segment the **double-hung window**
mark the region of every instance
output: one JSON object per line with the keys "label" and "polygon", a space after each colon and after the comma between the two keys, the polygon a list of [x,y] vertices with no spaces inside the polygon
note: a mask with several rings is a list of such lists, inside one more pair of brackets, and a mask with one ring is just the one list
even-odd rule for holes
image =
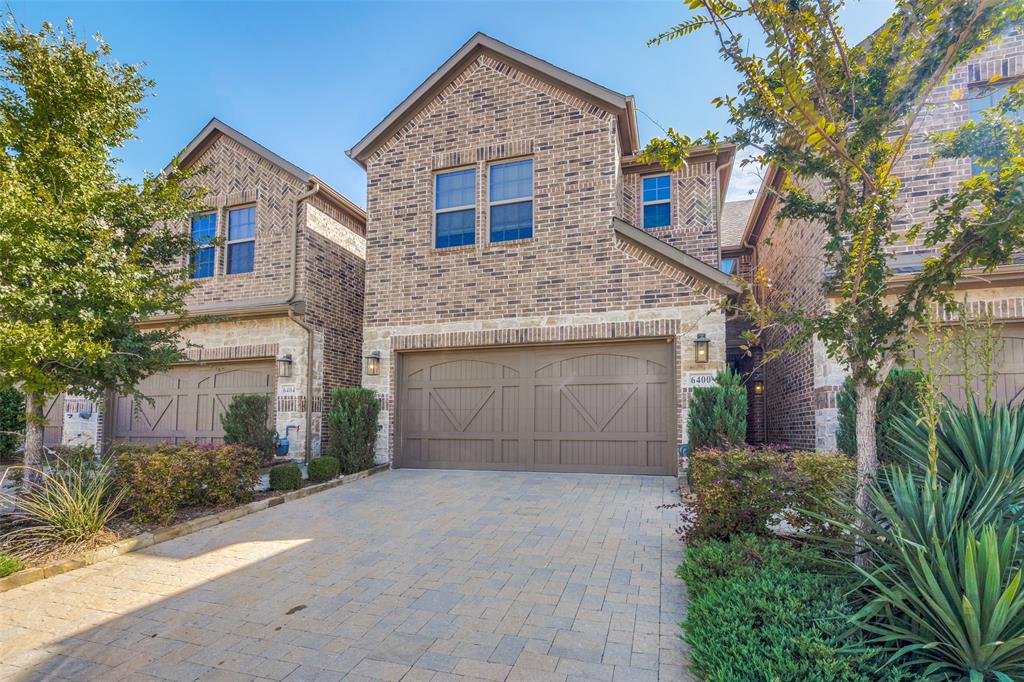
{"label": "double-hung window", "polygon": [[191,258],[191,272],[189,276],[193,279],[205,278],[214,276],[215,256],[215,248],[212,244],[216,237],[216,212],[193,215],[191,222],[191,237],[194,251]]}
{"label": "double-hung window", "polygon": [[533,161],[529,159],[521,160],[491,165],[489,169],[490,242],[498,242],[532,238],[533,230]]}
{"label": "double-hung window", "polygon": [[642,178],[643,229],[651,229],[671,226],[671,175],[660,175]]}
{"label": "double-hung window", "polygon": [[475,243],[476,205],[476,173],[475,168],[436,174],[435,179],[435,248],[444,248],[471,245]]}
{"label": "double-hung window", "polygon": [[231,209],[228,214],[227,265],[226,270],[227,274],[235,274],[252,272],[254,268],[256,208],[252,206],[243,208]]}

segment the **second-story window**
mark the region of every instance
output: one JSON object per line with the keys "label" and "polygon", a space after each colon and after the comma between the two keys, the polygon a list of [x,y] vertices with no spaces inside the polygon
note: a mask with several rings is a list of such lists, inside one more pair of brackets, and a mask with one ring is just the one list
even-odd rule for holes
{"label": "second-story window", "polygon": [[725,258],[721,259],[720,268],[721,272],[727,275],[733,275],[735,274],[737,258]]}
{"label": "second-story window", "polygon": [[435,248],[445,248],[475,244],[476,204],[476,172],[474,168],[443,173],[435,175]]}
{"label": "second-story window", "polygon": [[211,277],[214,275],[215,256],[215,247],[210,245],[216,237],[216,212],[212,212],[193,216],[191,220],[191,237],[195,251],[191,259],[191,278],[195,279]]}
{"label": "second-story window", "polygon": [[498,242],[532,238],[533,222],[533,160],[527,159],[491,165],[489,169],[490,242]]}
{"label": "second-story window", "polygon": [[643,217],[643,229],[651,229],[671,226],[671,175],[661,175],[643,178],[642,183]]}
{"label": "second-story window", "polygon": [[254,206],[229,210],[228,216],[227,265],[226,270],[227,274],[235,274],[252,272],[254,268],[255,234],[256,210]]}
{"label": "second-story window", "polygon": [[[1000,82],[971,85],[968,94],[968,107],[970,119],[975,122],[980,123],[984,120],[984,113],[988,110],[994,108],[1009,93],[1009,88],[1017,84],[1021,80],[1006,80]],[[989,168],[975,160],[972,164],[972,174],[977,175]],[[1024,110],[1018,110],[1014,112],[1008,114],[1024,121]]]}

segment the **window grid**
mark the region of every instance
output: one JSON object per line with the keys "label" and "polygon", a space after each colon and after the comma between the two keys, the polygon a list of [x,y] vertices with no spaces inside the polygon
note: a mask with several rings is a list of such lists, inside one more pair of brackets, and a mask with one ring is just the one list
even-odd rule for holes
{"label": "window grid", "polygon": [[489,209],[490,239],[491,243],[533,238],[533,159],[523,159],[492,164],[489,168]]}
{"label": "window grid", "polygon": [[[968,90],[968,115],[971,121],[979,123],[984,120],[984,113],[988,110],[993,108],[1008,94],[1009,88],[1016,85],[1021,79],[1009,79],[1001,81],[970,86]],[[989,169],[972,158],[972,175],[977,175]],[[1019,119],[1024,120],[1024,110],[1017,110],[1015,116]]]}
{"label": "window grid", "polygon": [[226,274],[239,274],[252,272],[254,268],[256,211],[255,206],[250,206],[228,210],[227,264],[226,269]]}
{"label": "window grid", "polygon": [[435,248],[448,248],[475,244],[476,215],[476,168],[468,168],[435,174],[434,226]]}
{"label": "window grid", "polygon": [[194,215],[191,220],[191,236],[193,245],[201,245],[192,255],[190,261],[191,269],[190,278],[197,279],[212,277],[215,273],[215,246],[202,246],[210,244],[216,237],[216,231],[217,215],[215,211],[201,214]]}
{"label": "window grid", "polygon": [[642,203],[643,225],[644,229],[653,229],[671,226],[671,175],[665,175],[649,176],[642,178]]}

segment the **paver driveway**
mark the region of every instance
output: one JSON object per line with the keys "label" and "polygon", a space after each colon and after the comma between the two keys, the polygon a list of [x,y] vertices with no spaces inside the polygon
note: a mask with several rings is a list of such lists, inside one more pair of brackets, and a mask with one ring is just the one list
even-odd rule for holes
{"label": "paver driveway", "polygon": [[657,506],[678,501],[675,480],[663,477],[399,470],[392,471],[0,595],[0,679],[158,679],[533,680],[686,680],[683,646],[676,633],[684,608],[681,583],[673,576],[681,548],[672,531],[677,514]]}

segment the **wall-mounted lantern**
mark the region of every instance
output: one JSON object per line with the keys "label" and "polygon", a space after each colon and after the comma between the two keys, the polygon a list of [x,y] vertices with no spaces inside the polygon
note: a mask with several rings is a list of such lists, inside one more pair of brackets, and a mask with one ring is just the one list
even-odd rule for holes
{"label": "wall-mounted lantern", "polygon": [[292,377],[292,371],[293,359],[291,354],[286,354],[278,357],[276,360],[278,371],[278,376],[284,378]]}
{"label": "wall-mounted lantern", "polygon": [[702,364],[709,362],[709,350],[710,342],[704,333],[698,333],[694,342],[695,350],[695,362]]}
{"label": "wall-mounted lantern", "polygon": [[380,351],[373,351],[366,358],[366,372],[368,376],[378,376],[380,373],[380,362],[381,356]]}
{"label": "wall-mounted lantern", "polygon": [[754,395],[759,397],[763,395],[764,389],[764,384],[763,380],[758,379],[753,382]]}

